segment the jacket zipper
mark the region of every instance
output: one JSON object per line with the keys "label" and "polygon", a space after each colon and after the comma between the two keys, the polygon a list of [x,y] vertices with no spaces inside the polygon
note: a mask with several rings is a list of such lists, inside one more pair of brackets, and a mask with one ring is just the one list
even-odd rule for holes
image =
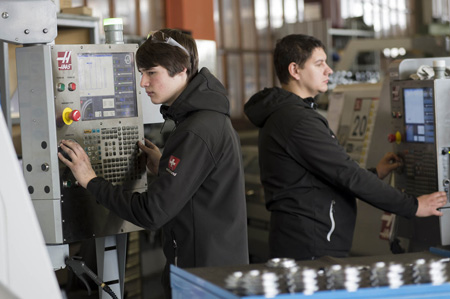
{"label": "jacket zipper", "polygon": [[178,257],[177,252],[178,248],[174,232],[172,231],[171,230],[172,240],[172,244],[174,251],[174,265],[177,266],[177,261]]}
{"label": "jacket zipper", "polygon": [[333,199],[330,206],[329,215],[331,222],[331,228],[327,235],[327,239],[330,243],[331,239],[331,236],[335,229],[334,209],[335,202]]}

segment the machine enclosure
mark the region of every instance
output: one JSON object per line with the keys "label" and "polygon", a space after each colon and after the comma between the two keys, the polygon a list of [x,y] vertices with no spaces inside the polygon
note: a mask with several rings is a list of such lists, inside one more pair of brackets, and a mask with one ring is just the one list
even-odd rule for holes
{"label": "machine enclosure", "polygon": [[[140,228],[122,219],[96,202],[95,198],[85,189],[78,186],[69,168],[59,161],[57,154],[59,142],[63,139],[71,139],[79,143],[89,155],[93,168],[98,176],[102,177],[130,192],[144,192],[147,188],[147,179],[144,159],[140,159],[136,142],[144,140],[140,94],[134,55],[138,46],[129,44],[119,45],[39,45],[20,48],[16,49],[18,82],[18,88],[24,176],[47,244],[56,244],[69,243],[89,238],[101,237],[134,231]],[[67,112],[76,110],[81,113],[81,119],[75,121],[69,118]],[[95,112],[94,103],[103,103],[102,112]],[[113,93],[107,97],[98,95],[105,90]],[[93,95],[86,91],[83,86],[88,86]],[[92,67],[92,71],[86,71],[86,66]],[[123,105],[118,107],[119,101],[124,101]],[[83,62],[84,71],[80,70]]]}
{"label": "machine enclosure", "polygon": [[[395,172],[395,186],[406,193],[416,196],[432,193],[438,191],[445,191],[448,195],[450,134],[450,79],[411,80],[408,75],[416,72],[421,65],[431,65],[434,60],[446,60],[447,65],[450,65],[450,58],[425,58],[423,59],[407,59],[393,63],[390,67],[390,90],[392,122],[392,136],[397,136],[393,144],[394,152],[401,156],[404,165]],[[445,245],[450,245],[450,206],[448,202],[441,211],[445,214],[441,217],[415,218],[411,220],[399,219],[398,228],[398,236],[410,239],[409,251],[427,250],[430,246]],[[413,108],[406,108],[407,104]],[[417,112],[411,109],[418,108]]]}

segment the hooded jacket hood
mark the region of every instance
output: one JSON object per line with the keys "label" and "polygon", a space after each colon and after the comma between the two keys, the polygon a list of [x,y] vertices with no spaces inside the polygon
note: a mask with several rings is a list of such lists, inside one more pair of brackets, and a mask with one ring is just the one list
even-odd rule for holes
{"label": "hooded jacket hood", "polygon": [[165,119],[170,119],[178,123],[185,119],[189,114],[201,110],[207,110],[214,111],[230,116],[230,104],[228,99],[226,96],[226,90],[219,80],[212,75],[207,68],[202,68],[194,78],[189,83],[180,95],[171,106],[163,105],[161,106],[160,111]]}
{"label": "hooded jacket hood", "polygon": [[309,98],[303,99],[295,94],[278,87],[266,88],[251,97],[244,107],[244,112],[252,123],[258,127],[263,127],[268,117],[274,112],[287,105],[298,105],[313,109],[315,109],[314,98]]}

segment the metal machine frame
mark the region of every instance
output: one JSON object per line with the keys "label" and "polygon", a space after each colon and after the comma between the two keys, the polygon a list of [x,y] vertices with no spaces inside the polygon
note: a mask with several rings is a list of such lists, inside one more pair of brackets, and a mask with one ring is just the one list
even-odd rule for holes
{"label": "metal machine frame", "polygon": [[[415,196],[431,193],[437,191],[445,191],[448,195],[449,173],[450,137],[448,133],[450,129],[450,103],[449,99],[450,89],[450,79],[433,79],[417,81],[409,79],[410,75],[416,72],[421,65],[432,65],[434,60],[445,60],[446,64],[450,66],[450,58],[437,58],[431,58],[398,60],[391,64],[389,69],[392,116],[392,133],[395,138],[394,151],[403,157],[404,167],[396,172],[395,179],[395,187]],[[397,235],[410,239],[409,251],[427,250],[430,246],[443,245],[450,245],[450,205],[448,201],[446,206],[440,210],[445,214],[441,217],[417,218],[410,220],[399,218]],[[424,105],[430,118],[425,120],[429,130],[429,142],[408,142],[405,138],[405,125],[404,90],[413,88],[427,88],[432,94]]]}

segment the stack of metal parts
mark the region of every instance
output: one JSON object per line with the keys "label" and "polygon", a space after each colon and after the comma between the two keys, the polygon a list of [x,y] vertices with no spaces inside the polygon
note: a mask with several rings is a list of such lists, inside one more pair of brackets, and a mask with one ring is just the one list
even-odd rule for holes
{"label": "stack of metal parts", "polygon": [[280,294],[287,294],[302,293],[308,296],[319,291],[344,289],[350,292],[354,292],[361,288],[380,287],[398,288],[404,285],[425,284],[439,285],[448,282],[450,268],[449,263],[450,259],[430,260],[418,259],[409,264],[377,262],[370,266],[341,265],[337,264],[317,269],[299,266],[293,259],[277,258],[268,261],[263,269],[244,271],[236,271],[227,276],[225,280],[225,288],[239,296],[262,295],[268,298],[274,297]]}

